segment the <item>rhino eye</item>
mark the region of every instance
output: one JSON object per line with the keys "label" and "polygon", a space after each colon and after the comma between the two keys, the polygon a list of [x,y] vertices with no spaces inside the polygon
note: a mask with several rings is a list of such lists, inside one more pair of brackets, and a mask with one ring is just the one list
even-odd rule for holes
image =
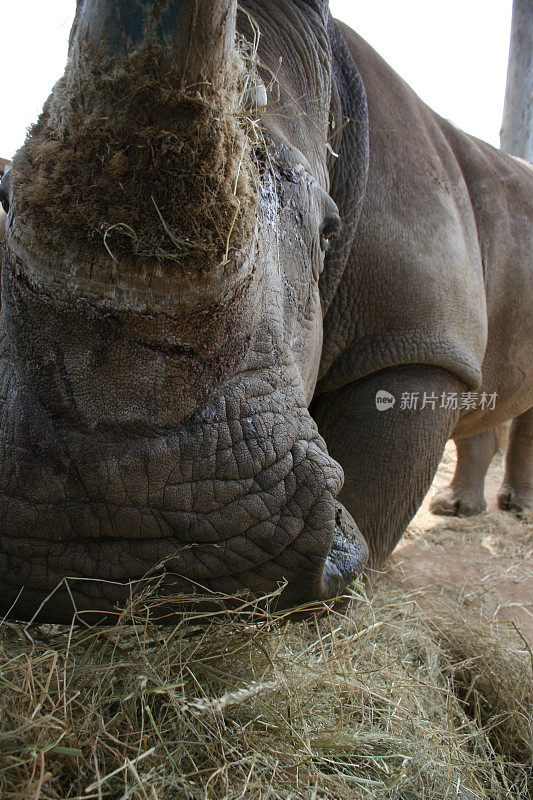
{"label": "rhino eye", "polygon": [[331,215],[325,219],[322,225],[320,233],[321,246],[324,251],[328,249],[331,241],[339,234],[341,226],[341,219],[336,215]]}

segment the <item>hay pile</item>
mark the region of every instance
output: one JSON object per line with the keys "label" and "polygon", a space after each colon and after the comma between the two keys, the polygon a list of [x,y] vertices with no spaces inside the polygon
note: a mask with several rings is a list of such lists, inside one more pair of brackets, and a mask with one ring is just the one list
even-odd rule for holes
{"label": "hay pile", "polygon": [[310,800],[374,798],[490,800],[527,797],[531,752],[531,654],[508,628],[467,623],[459,607],[430,617],[417,610],[409,596],[390,589],[384,580],[371,602],[363,597],[351,613],[329,610],[319,618],[296,622],[264,616],[252,624],[223,611],[213,619],[191,614],[173,627],[154,628],[149,621],[150,598],[140,596],[113,628],[24,627],[3,622],[0,656],[0,795],[3,800],[95,798],[182,799],[278,798]]}

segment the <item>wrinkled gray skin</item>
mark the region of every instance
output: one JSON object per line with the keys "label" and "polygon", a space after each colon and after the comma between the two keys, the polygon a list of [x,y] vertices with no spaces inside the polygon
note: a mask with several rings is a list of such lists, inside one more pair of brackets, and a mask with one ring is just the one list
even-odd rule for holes
{"label": "wrinkled gray skin", "polygon": [[[186,349],[163,347],[158,319],[188,317],[185,300],[173,310],[139,281],[132,287],[126,272],[99,290],[60,251],[52,261],[30,248],[28,232],[16,228],[16,181],[11,191],[2,280],[0,535],[1,613],[67,621],[74,613],[107,612],[129,597],[129,584],[165,559],[161,591],[269,592],[286,580],[283,604],[334,596],[364,565],[367,553],[351,513],[367,542],[373,566],[389,555],[427,491],[449,435],[470,437],[532,407],[531,321],[527,313],[531,290],[531,173],[514,160],[460,132],[430,111],[359,37],[329,17],[327,3],[314,0],[245,1],[261,28],[260,57],[277,75],[283,90],[278,103],[276,87],[260,123],[269,143],[269,168],[262,173],[249,281],[230,329],[242,352],[202,384],[188,382],[198,351],[216,361],[200,325]],[[496,415],[470,413],[459,419],[455,410],[400,410],[401,392],[459,392],[480,388],[499,394]],[[383,388],[399,398],[392,410],[377,411],[374,394]],[[329,114],[338,122],[351,120],[331,142],[337,158],[327,150]],[[524,493],[519,465],[508,473],[515,491]],[[325,241],[337,226],[337,214],[342,222],[336,240]],[[187,297],[188,286],[177,286],[173,297]],[[212,301],[214,287],[196,286]],[[51,591],[65,577],[67,581],[42,605]],[[132,315],[121,299],[128,292]],[[238,27],[249,34],[244,17]]]}

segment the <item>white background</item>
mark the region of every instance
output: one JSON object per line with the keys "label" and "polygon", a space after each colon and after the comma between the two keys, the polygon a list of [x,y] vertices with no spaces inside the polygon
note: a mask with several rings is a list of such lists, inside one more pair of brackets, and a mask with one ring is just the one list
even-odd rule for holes
{"label": "white background", "polygon": [[[330,0],[333,14],[350,25],[371,44],[429,105],[463,129],[497,146],[503,105],[510,31],[512,0]],[[62,73],[66,59],[68,35],[75,8],[75,0],[3,0],[0,12],[2,85],[0,116],[0,156],[9,158],[23,142],[26,129],[36,118],[54,82]]]}

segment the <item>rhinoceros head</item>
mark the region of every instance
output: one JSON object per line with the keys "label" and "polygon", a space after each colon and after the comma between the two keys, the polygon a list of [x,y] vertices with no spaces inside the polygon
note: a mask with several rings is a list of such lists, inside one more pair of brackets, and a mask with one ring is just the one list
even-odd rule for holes
{"label": "rhinoceros head", "polygon": [[[67,620],[74,612],[107,612],[129,595],[129,584],[160,564],[159,591],[270,592],[285,581],[284,603],[334,596],[364,566],[365,546],[352,520],[334,499],[342,486],[342,470],[329,454],[308,411],[320,362],[323,312],[319,284],[330,239],[341,227],[340,213],[330,194],[330,111],[335,94],[327,9],[319,2],[248,3],[241,25],[250,40],[259,24],[261,77],[251,74],[251,48],[235,32],[236,0],[80,0],[72,30],[68,65],[12,166],[2,290],[0,573],[5,588],[0,606],[22,615]],[[63,581],[44,606],[42,601]]]}

